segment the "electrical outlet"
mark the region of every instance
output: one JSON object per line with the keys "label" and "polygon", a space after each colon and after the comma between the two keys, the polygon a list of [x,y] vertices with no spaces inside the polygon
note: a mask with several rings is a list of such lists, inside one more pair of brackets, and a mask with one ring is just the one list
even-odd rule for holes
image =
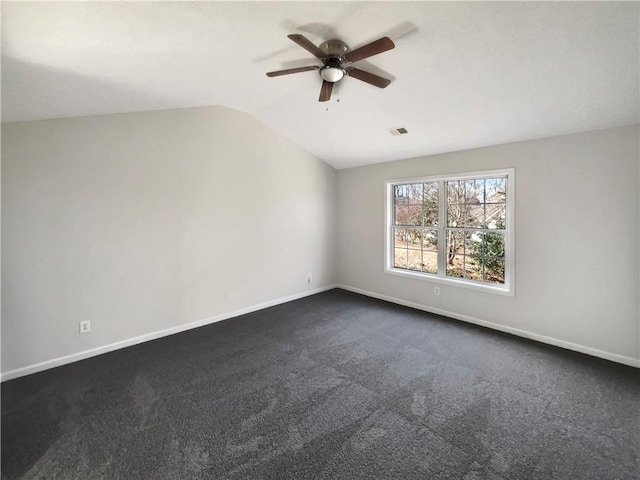
{"label": "electrical outlet", "polygon": [[91,327],[89,319],[85,321],[83,321],[79,322],[79,334],[83,334],[88,333],[91,331]]}
{"label": "electrical outlet", "polygon": [[312,276],[312,272],[309,272],[308,275],[308,282],[309,284],[312,283],[313,279]]}
{"label": "electrical outlet", "polygon": [[434,294],[437,295],[435,296],[440,295],[440,288],[438,287],[434,287]]}

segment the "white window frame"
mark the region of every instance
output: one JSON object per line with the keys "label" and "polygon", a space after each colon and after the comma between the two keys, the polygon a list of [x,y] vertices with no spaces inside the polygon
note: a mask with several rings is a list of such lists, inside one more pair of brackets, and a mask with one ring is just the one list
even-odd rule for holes
{"label": "white window frame", "polygon": [[[514,273],[515,269],[514,260],[515,230],[515,168],[490,170],[452,174],[407,178],[390,180],[385,181],[385,252],[384,269],[385,273],[398,276],[471,289],[508,296],[514,296]],[[441,243],[445,240],[446,221],[446,205],[447,199],[444,185],[445,181],[467,180],[497,177],[506,177],[506,211],[505,246],[505,284],[493,284],[467,279],[446,276],[445,244]],[[439,217],[438,226],[433,229],[438,231],[438,274],[433,274],[394,268],[394,187],[399,184],[435,182],[439,182],[439,195],[438,204]]]}

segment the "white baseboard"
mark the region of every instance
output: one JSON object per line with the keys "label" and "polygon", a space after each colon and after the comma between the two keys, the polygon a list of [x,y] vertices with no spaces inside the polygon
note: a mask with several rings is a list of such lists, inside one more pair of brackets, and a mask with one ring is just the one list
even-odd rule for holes
{"label": "white baseboard", "polygon": [[184,324],[132,338],[76,353],[5,372],[0,375],[0,382],[2,382],[53,368],[85,359],[109,352],[160,338],[207,325],[288,302],[336,288],[338,285],[330,285],[270,301],[201,320]]}
{"label": "white baseboard", "polygon": [[570,350],[601,358],[633,367],[640,368],[640,359],[620,355],[542,335],[515,328],[502,325],[477,318],[448,311],[372,292],[342,284],[338,284],[337,287],[345,290],[401,305],[478,325],[533,340]]}
{"label": "white baseboard", "polygon": [[336,288],[339,288],[393,303],[448,317],[552,345],[590,355],[633,367],[640,368],[640,360],[549,337],[483,320],[477,318],[448,311],[353,287],[341,284],[337,284],[315,289],[226,313],[205,319],[177,326],[91,349],[5,372],[0,375],[0,382],[6,381],[85,359],[102,354],[196,328],[270,307]]}

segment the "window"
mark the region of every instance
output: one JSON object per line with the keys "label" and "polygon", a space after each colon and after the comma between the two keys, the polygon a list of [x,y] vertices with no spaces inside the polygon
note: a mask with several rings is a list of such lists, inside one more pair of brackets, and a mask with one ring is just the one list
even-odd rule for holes
{"label": "window", "polygon": [[448,176],[429,177],[386,182],[387,190],[387,211],[386,272],[395,274],[447,283],[509,295],[513,294],[513,203],[514,170],[509,169]]}

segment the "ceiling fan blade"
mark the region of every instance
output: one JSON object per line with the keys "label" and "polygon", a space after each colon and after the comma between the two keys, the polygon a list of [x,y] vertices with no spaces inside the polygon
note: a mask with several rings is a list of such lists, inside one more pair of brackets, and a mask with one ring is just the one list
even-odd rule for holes
{"label": "ceiling fan blade", "polygon": [[344,56],[345,61],[354,62],[376,55],[394,48],[396,46],[391,39],[387,37],[383,37],[347,53]]}
{"label": "ceiling fan blade", "polygon": [[269,77],[274,77],[284,75],[314,70],[317,70],[321,67],[317,66],[307,66],[305,67],[301,67],[270,72],[265,74]]}
{"label": "ceiling fan blade", "polygon": [[346,73],[349,76],[381,88],[387,87],[391,82],[391,80],[382,77],[356,68],[349,68]]}
{"label": "ceiling fan blade", "polygon": [[323,102],[328,101],[330,100],[333,87],[334,84],[332,82],[328,82],[324,79],[323,82],[319,98],[319,102]]}
{"label": "ceiling fan blade", "polygon": [[314,44],[304,36],[300,34],[291,34],[287,37],[296,43],[300,46],[308,51],[315,56],[319,58],[325,58],[327,55]]}

